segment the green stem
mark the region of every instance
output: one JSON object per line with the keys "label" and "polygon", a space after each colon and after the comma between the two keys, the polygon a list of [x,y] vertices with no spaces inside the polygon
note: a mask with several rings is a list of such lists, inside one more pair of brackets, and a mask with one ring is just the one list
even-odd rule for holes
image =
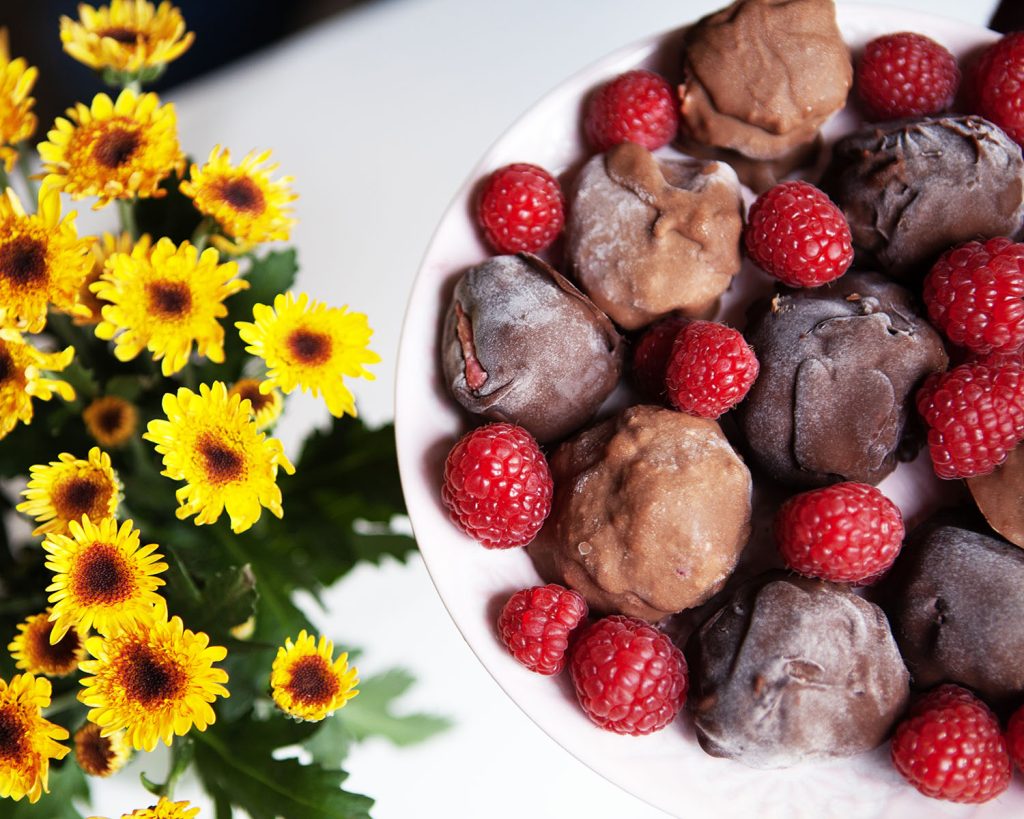
{"label": "green stem", "polygon": [[186,736],[178,739],[172,746],[172,765],[166,780],[161,789],[160,796],[165,796],[170,800],[173,796],[173,791],[178,781],[191,764],[194,756],[194,745],[190,737]]}
{"label": "green stem", "polygon": [[49,706],[43,709],[43,716],[49,717],[63,712],[78,702],[78,691],[72,690],[55,697]]}
{"label": "green stem", "polygon": [[130,235],[133,241],[138,239],[139,235],[135,210],[135,203],[134,199],[116,199],[117,203],[122,229]]}
{"label": "green stem", "polygon": [[32,172],[30,154],[30,150],[27,143],[23,143],[19,149],[17,164],[18,169],[24,180],[30,199],[35,204],[38,200],[39,189],[36,182],[32,177]]}
{"label": "green stem", "polygon": [[142,90],[142,84],[137,74],[125,83],[124,88],[131,91],[137,95],[141,94]]}
{"label": "green stem", "polygon": [[191,237],[191,242],[200,252],[207,246],[208,241],[216,226],[216,223],[211,216],[205,216],[197,226]]}

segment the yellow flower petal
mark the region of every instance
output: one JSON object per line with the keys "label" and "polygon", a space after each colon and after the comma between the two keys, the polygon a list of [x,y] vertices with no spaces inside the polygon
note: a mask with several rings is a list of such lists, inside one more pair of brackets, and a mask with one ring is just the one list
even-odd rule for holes
{"label": "yellow flower petal", "polygon": [[343,706],[358,693],[358,670],[348,665],[346,653],[342,653],[336,660],[333,656],[334,644],[321,635],[319,643],[303,629],[294,643],[289,637],[280,648],[272,667],[271,678],[272,697],[282,711],[296,718],[309,721],[319,721]]}

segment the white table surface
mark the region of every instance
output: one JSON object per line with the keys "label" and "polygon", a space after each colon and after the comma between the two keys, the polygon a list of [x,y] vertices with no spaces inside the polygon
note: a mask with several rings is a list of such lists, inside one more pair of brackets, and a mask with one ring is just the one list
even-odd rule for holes
{"label": "white table surface", "polygon": [[[449,200],[479,156],[522,111],[562,79],[620,45],[695,18],[723,4],[724,0],[517,0],[516,4],[468,0],[378,0],[168,96],[177,103],[184,148],[200,158],[216,143],[226,144],[238,155],[252,148],[272,148],[284,171],[296,177],[298,226],[292,238],[300,250],[300,286],[318,298],[368,313],[376,332],[373,346],[383,357],[376,382],[353,383],[364,418],[375,424],[393,417],[394,367],[406,298],[426,245]],[[329,593],[329,615],[313,614],[316,623],[335,640],[365,648],[359,666],[366,677],[399,664],[413,671],[419,682],[402,703],[406,708],[444,713],[456,720],[454,729],[422,746],[399,750],[377,739],[356,747],[348,762],[350,788],[376,798],[376,819],[408,819],[430,817],[652,819],[663,815],[590,771],[547,737],[498,688],[463,641],[436,594],[420,558],[406,564],[359,568]],[[127,775],[95,787],[95,810],[103,816],[117,816],[149,802],[136,777]],[[898,0],[897,5],[982,24],[991,16],[998,0]],[[292,453],[308,427],[325,421],[326,412],[314,401],[293,401],[279,433]],[[133,762],[132,769],[162,773],[164,759],[151,756]],[[178,798],[192,798],[212,815],[193,782],[184,782]],[[224,36],[224,32],[198,32],[198,38]]]}

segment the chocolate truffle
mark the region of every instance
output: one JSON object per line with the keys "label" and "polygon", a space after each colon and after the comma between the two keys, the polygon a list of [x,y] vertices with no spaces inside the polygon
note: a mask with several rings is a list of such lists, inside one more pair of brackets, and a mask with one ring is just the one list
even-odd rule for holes
{"label": "chocolate truffle", "polygon": [[1024,447],[1019,446],[1008,455],[1005,461],[990,474],[967,479],[967,484],[979,509],[993,529],[1008,540],[1020,547],[1024,547]]}
{"label": "chocolate truffle", "polygon": [[567,247],[573,273],[592,300],[624,329],[637,329],[676,309],[689,316],[700,316],[713,309],[720,294],[726,290],[741,264],[740,241],[743,224],[740,186],[734,172],[724,163],[657,157],[637,144],[625,143],[591,159],[582,169],[567,226]]}
{"label": "chocolate truffle", "polygon": [[587,430],[558,448],[550,463],[555,486],[552,513],[529,551],[543,577],[578,590],[595,611],[630,615],[652,621],[702,603],[720,589],[732,571],[750,533],[751,485],[750,474],[715,422],[652,406],[636,406]]}
{"label": "chocolate truffle", "polygon": [[771,300],[755,304],[746,336],[759,358],[761,373],[738,413],[753,458],[775,479],[798,486],[814,486],[844,480],[877,484],[895,468],[897,452],[916,388],[929,373],[944,369],[948,361],[938,334],[915,313],[910,292],[875,273],[849,273],[825,287],[797,290],[782,287]]}
{"label": "chocolate truffle", "polygon": [[832,158],[821,184],[845,214],[850,226],[859,266],[876,267],[899,279],[924,272],[947,248],[966,240],[1018,235],[1024,216],[1024,163],[1020,147],[993,124],[978,116],[942,116],[875,124],[847,136],[834,145]]}
{"label": "chocolate truffle", "polygon": [[895,636],[917,687],[928,688],[946,681],[968,686],[993,705],[1005,704],[1024,693],[1024,551],[1000,540],[955,526],[941,526],[913,538],[900,554],[883,591]]}
{"label": "chocolate truffle", "polygon": [[839,32],[833,0],[738,0],[731,5],[697,22],[685,35],[684,82],[680,86],[682,129],[696,142],[731,149],[755,159],[776,159],[813,140],[823,123],[844,105],[853,79],[849,51]]}
{"label": "chocolate truffle", "polygon": [[444,375],[452,395],[470,412],[492,419],[520,424],[541,442],[556,440],[580,428],[590,419],[617,384],[622,364],[622,341],[609,319],[582,293],[554,269],[530,254],[495,257],[468,270],[457,282],[443,328],[442,359]]}
{"label": "chocolate truffle", "polygon": [[710,755],[731,758],[757,768],[781,768],[803,761],[850,756],[879,746],[904,708],[909,694],[909,677],[882,610],[839,585],[774,572],[746,584],[692,636],[686,653],[691,665],[690,706],[700,744]]}

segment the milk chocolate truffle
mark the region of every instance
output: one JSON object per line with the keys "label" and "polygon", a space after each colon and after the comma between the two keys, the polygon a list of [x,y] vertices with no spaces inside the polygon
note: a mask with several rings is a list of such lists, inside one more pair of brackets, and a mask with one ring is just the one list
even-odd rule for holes
{"label": "milk chocolate truffle", "polygon": [[1024,550],[988,536],[953,526],[942,526],[912,540],[901,552],[886,586],[886,605],[896,638],[917,687],[928,688],[946,680],[969,687],[992,705],[1006,704],[1024,692]]}
{"label": "milk chocolate truffle", "polygon": [[672,311],[679,311],[689,316],[700,316],[710,311],[741,267],[740,240],[743,224],[740,186],[734,172],[723,163],[657,157],[638,145],[627,142],[591,159],[581,172],[567,227],[568,254],[574,276],[593,301],[623,328],[637,329]]}
{"label": "milk chocolate truffle", "polygon": [[559,439],[581,427],[591,418],[618,382],[622,360],[622,341],[609,319],[580,291],[550,266],[530,254],[495,257],[467,271],[456,284],[443,329],[442,356],[444,375],[452,395],[470,412],[492,419],[512,422],[524,427],[541,442]]}
{"label": "milk chocolate truffle", "polygon": [[587,430],[558,448],[550,462],[555,488],[551,515],[529,550],[541,575],[579,591],[593,609],[656,621],[672,613],[701,604],[719,590],[732,571],[750,533],[751,479],[748,471],[715,422],[652,406],[636,406]]}
{"label": "milk chocolate truffle", "polygon": [[774,572],[746,584],[692,636],[686,653],[691,666],[690,704],[700,745],[711,755],[730,758],[756,768],[782,768],[804,761],[850,756],[879,746],[901,713],[909,696],[909,677],[882,610],[843,587],[806,578]]}
{"label": "milk chocolate truffle", "polygon": [[1021,149],[995,125],[978,116],[937,116],[870,125],[837,142],[821,185],[843,211],[849,223],[859,266],[877,267],[896,278],[905,278],[925,271],[940,254],[953,245],[967,240],[1018,235],[1024,218],[1024,164]]}
{"label": "milk chocolate truffle", "polygon": [[680,86],[682,129],[698,142],[735,151],[755,159],[776,159],[813,140],[822,124],[845,104],[853,76],[850,53],[839,32],[833,0],[740,0],[698,22],[686,33],[683,68],[686,80]]}
{"label": "milk chocolate truffle", "polygon": [[991,474],[967,479],[967,484],[979,509],[994,530],[1015,545],[1024,548],[1024,447],[1018,446],[1007,457]]}
{"label": "milk chocolate truffle", "polygon": [[760,359],[761,373],[744,403],[739,406],[739,419],[754,459],[775,479],[797,486],[816,486],[844,480],[876,484],[893,471],[915,390],[929,373],[943,370],[948,362],[939,336],[916,312],[909,292],[876,273],[849,273],[829,285],[812,289],[781,288],[773,298],[754,306],[746,336]]}

